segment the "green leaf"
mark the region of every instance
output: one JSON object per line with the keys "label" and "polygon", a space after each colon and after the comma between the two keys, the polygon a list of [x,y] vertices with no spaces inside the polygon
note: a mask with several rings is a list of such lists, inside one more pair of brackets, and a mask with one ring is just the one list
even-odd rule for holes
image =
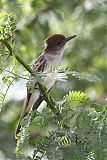
{"label": "green leaf", "polygon": [[8,81],[8,80],[5,75],[2,79],[2,81],[5,85]]}
{"label": "green leaf", "polygon": [[90,107],[95,108],[96,111],[98,112],[102,111],[106,108],[107,110],[107,106],[106,105],[102,105],[97,103],[92,103]]}
{"label": "green leaf", "polygon": [[89,74],[90,73],[84,72],[80,73],[75,71],[68,71],[67,74],[72,76],[80,80],[87,80],[87,81],[95,83],[100,81],[100,80],[97,76]]}
{"label": "green leaf", "polygon": [[69,102],[72,101],[77,101],[83,103],[87,103],[89,99],[88,99],[86,94],[82,92],[78,91],[71,91],[67,94],[66,95],[64,98],[67,99],[65,100]]}
{"label": "green leaf", "polygon": [[7,13],[4,12],[0,12],[0,18],[5,17],[3,16]]}
{"label": "green leaf", "polygon": [[1,91],[0,93],[0,111],[1,111],[3,103],[5,98],[5,93],[4,95]]}

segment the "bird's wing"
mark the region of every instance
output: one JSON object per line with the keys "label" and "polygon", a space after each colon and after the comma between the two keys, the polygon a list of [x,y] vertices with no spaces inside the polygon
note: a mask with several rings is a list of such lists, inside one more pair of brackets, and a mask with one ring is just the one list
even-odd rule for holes
{"label": "bird's wing", "polygon": [[[27,98],[26,103],[24,108],[26,113],[27,112],[28,112],[34,103],[34,97],[38,97],[38,96],[40,93],[40,92],[37,88],[36,91],[35,90],[33,94],[30,90],[31,89],[27,89]],[[45,68],[46,64],[46,59],[45,61],[44,55],[40,55],[34,62],[32,68],[32,69],[35,73],[38,72],[43,72]],[[35,99],[36,102],[36,98]]]}
{"label": "bird's wing", "polygon": [[46,59],[45,61],[44,55],[40,55],[34,62],[32,68],[33,71],[36,72],[43,72],[45,68],[46,64]]}
{"label": "bird's wing", "polygon": [[[30,109],[38,98],[38,97],[40,93],[40,92],[36,87],[36,91],[35,89],[33,93],[30,91],[32,90],[27,88],[27,96],[26,103],[24,107],[24,112],[29,112]],[[45,61],[44,55],[40,55],[34,62],[32,68],[32,69],[35,73],[38,72],[43,72],[45,68],[46,64],[46,59]]]}

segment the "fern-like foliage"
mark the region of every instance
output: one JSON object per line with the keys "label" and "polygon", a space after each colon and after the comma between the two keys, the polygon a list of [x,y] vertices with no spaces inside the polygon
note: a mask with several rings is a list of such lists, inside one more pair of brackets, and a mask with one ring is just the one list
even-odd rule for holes
{"label": "fern-like foliage", "polygon": [[59,148],[61,148],[63,146],[71,144],[71,140],[68,134],[63,132],[52,132],[50,133],[49,131],[49,135],[47,138],[47,136],[43,138],[43,140],[39,143],[37,145],[35,150],[34,151],[33,155],[32,160],[40,160],[45,156],[50,159],[54,160],[55,159],[59,159],[59,155],[61,159],[62,155],[61,157],[61,152]]}
{"label": "fern-like foliage", "polygon": [[[60,125],[58,124],[55,125],[59,128],[57,128],[56,131],[52,131],[48,133],[48,136],[42,138],[42,140],[38,141],[35,145],[35,149],[31,158],[31,160],[43,160],[41,159],[47,157],[48,160],[66,160],[71,160],[71,159],[75,160],[77,159],[82,160],[91,159],[89,160],[98,159],[103,159],[105,156],[105,152],[104,148],[106,148],[107,146],[107,141],[103,141],[106,135],[105,121],[107,120],[107,115],[105,110],[106,106],[105,107],[98,104],[94,105],[94,104],[88,103],[88,105],[90,104],[90,109],[86,107],[84,109],[81,107],[77,107],[74,109],[70,106],[67,105],[67,103],[62,103],[62,106],[60,103],[59,106],[60,112],[62,116],[62,119],[60,119]],[[87,104],[89,101],[85,93],[81,92],[71,91],[70,93],[65,96],[64,97],[65,100],[70,102],[77,101]],[[44,120],[48,119],[48,115],[44,109],[42,113]],[[55,124],[52,120],[50,115],[49,114],[50,121],[44,121],[47,122],[47,125],[51,125]],[[65,125],[61,125],[65,123],[70,127],[66,128]],[[100,111],[99,109],[95,111],[96,108],[100,108]]]}
{"label": "fern-like foliage", "polygon": [[5,102],[5,99],[9,89],[10,89],[11,85],[14,85],[14,81],[18,78],[20,78],[24,79],[29,80],[27,79],[28,75],[24,75],[20,76],[19,74],[14,73],[14,67],[16,66],[16,62],[13,66],[13,67],[10,71],[10,69],[3,68],[5,67],[0,67],[0,73],[2,76],[2,81],[1,86],[5,86],[3,91],[1,92],[0,93],[0,110],[2,110],[4,102]]}
{"label": "fern-like foliage", "polygon": [[1,105],[0,109],[0,111],[3,104],[5,97],[5,93],[4,95],[1,91],[0,94],[0,107]]}
{"label": "fern-like foliage", "polygon": [[89,74],[91,73],[83,72],[79,72],[81,73],[74,71],[68,71],[67,74],[72,76],[80,80],[84,80],[95,83],[100,81],[100,79],[95,75]]}
{"label": "fern-like foliage", "polygon": [[56,68],[52,68],[54,69],[47,71],[49,72],[41,72],[34,74],[34,77],[33,75],[29,81],[28,80],[27,86],[30,87],[35,86],[35,83],[38,82],[43,82],[45,77],[48,77],[46,76],[50,77],[56,81],[65,81],[69,79],[75,78],[79,80],[84,80],[90,82],[96,83],[100,81],[100,79],[96,76],[89,73],[84,72],[80,73],[75,71],[72,71],[67,69],[59,68],[57,66],[57,70]]}
{"label": "fern-like foliage", "polygon": [[28,115],[24,118],[21,126],[21,130],[19,134],[20,134],[18,137],[16,149],[16,156],[17,160],[21,160],[25,158],[24,155],[24,149],[27,144],[28,144],[29,138],[29,133],[28,128],[30,125],[35,116],[36,113],[35,112],[31,110]]}
{"label": "fern-like foliage", "polygon": [[82,92],[78,91],[70,91],[67,95],[66,93],[65,99],[68,101],[77,101],[82,103],[86,103],[89,99],[88,99],[86,94]]}
{"label": "fern-like foliage", "polygon": [[[70,159],[77,160],[75,159],[84,160],[89,159],[91,160],[96,159],[100,159],[98,158],[104,159],[105,155],[106,154],[105,149],[107,146],[107,141],[105,141],[107,135],[106,132],[106,128],[105,123],[107,119],[106,108],[106,106],[102,106],[99,104],[91,104],[90,101],[85,93],[76,91],[71,91],[66,95],[64,97],[63,103],[55,103],[58,104],[54,107],[59,109],[58,110],[62,116],[60,118],[58,122],[57,118],[57,114],[56,116],[54,111],[54,113],[48,108],[43,109],[42,113],[39,113],[39,112],[34,115],[30,113],[27,117],[24,118],[22,127],[20,137],[17,144],[16,154],[18,160],[24,159],[24,148],[27,144],[28,146],[29,133],[28,128],[31,123],[33,118],[38,116],[41,117],[42,121],[39,121],[38,126],[42,128],[44,126],[50,126],[54,125],[56,129],[53,131],[48,131],[48,134],[45,136],[41,136],[35,143],[35,148],[32,156],[25,157],[29,160],[43,160],[41,159],[46,158],[49,160],[72,160]],[[79,104],[76,108],[72,108],[72,102],[75,101],[82,103],[87,106],[87,102],[88,104],[88,110],[87,107],[79,107]],[[71,106],[66,103],[64,102],[70,102]]]}
{"label": "fern-like foliage", "polygon": [[[12,13],[0,12],[0,41],[2,45],[3,41],[4,41],[9,38],[9,44],[11,41],[12,49],[14,49],[13,44],[14,44],[14,40],[13,31],[15,28],[15,24],[14,17]],[[3,77],[2,79],[3,85],[7,87],[6,88],[3,92],[0,92],[0,111],[2,108],[3,104],[5,100],[5,98],[10,87],[13,83],[16,78],[15,74],[13,75],[7,74],[5,71],[5,62],[8,57],[9,59],[10,53],[10,51],[6,49],[9,48],[9,45],[7,45],[7,48],[4,47],[0,55],[0,75],[1,73]],[[0,52],[2,48],[1,46],[0,50]]]}
{"label": "fern-like foliage", "polygon": [[[107,142],[102,140],[107,137],[106,136],[105,128],[104,124],[104,120],[102,121],[102,125],[95,120],[95,119],[97,116],[96,114],[95,117],[92,117],[91,112],[84,110],[80,109],[81,111],[76,118],[76,122],[73,129],[70,128],[66,130],[63,128],[58,128],[58,130],[54,132],[49,133],[49,136],[42,138],[42,141],[40,141],[36,144],[35,145],[35,149],[33,155],[33,157],[31,157],[31,160],[42,160],[43,157],[47,157],[48,159],[49,160],[61,160],[65,159],[69,160],[73,159],[74,160],[78,159],[83,160],[90,159],[90,160],[102,158],[103,160],[105,153],[104,148],[106,148],[107,146]],[[75,115],[74,113],[74,116],[70,119],[73,119]],[[105,118],[106,120],[107,118],[107,117]],[[100,126],[100,130],[99,128]]]}
{"label": "fern-like foliage", "polygon": [[0,39],[6,39],[11,36],[12,36],[12,32],[15,28],[15,26],[14,17],[12,13],[8,14],[5,12],[1,12],[0,15]]}
{"label": "fern-like foliage", "polygon": [[[11,85],[13,85],[14,80],[15,82],[16,77],[6,76],[5,75],[2,79],[2,82],[6,85],[6,89],[5,89],[4,93],[0,92],[0,110],[2,110],[3,104],[5,100],[5,98]],[[11,79],[10,80],[10,78],[11,78]]]}

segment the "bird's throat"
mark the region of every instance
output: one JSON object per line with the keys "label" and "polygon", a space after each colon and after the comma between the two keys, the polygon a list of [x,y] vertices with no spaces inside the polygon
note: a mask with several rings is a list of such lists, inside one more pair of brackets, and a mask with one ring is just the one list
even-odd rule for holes
{"label": "bird's throat", "polygon": [[61,60],[64,52],[64,48],[62,48],[58,50],[54,50],[53,52],[53,49],[50,53],[50,50],[48,53],[48,51],[44,53],[44,57],[46,61],[48,66],[52,65],[56,65],[60,66]]}

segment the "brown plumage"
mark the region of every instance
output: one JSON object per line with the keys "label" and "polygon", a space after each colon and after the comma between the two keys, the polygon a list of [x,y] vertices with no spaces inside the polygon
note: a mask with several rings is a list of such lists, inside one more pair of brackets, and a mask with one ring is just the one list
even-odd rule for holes
{"label": "brown plumage", "polygon": [[[56,34],[49,37],[44,41],[45,43],[45,50],[42,55],[41,55],[34,61],[32,69],[36,74],[36,72],[40,72],[47,71],[50,67],[52,65],[57,65],[59,66],[61,61],[64,50],[64,47],[67,42],[77,36],[75,35],[67,37],[64,36],[60,34]],[[30,89],[27,89],[27,95],[26,102],[25,104],[19,120],[18,125],[16,129],[16,133],[15,135],[17,139],[17,136],[20,131],[22,119],[25,117],[32,107],[33,110],[37,109],[42,102],[43,101],[43,97],[42,97],[40,92],[38,88],[35,88],[33,92],[32,93]],[[47,90],[48,92],[51,89],[55,82],[51,77],[47,77],[44,79],[44,83]]]}

